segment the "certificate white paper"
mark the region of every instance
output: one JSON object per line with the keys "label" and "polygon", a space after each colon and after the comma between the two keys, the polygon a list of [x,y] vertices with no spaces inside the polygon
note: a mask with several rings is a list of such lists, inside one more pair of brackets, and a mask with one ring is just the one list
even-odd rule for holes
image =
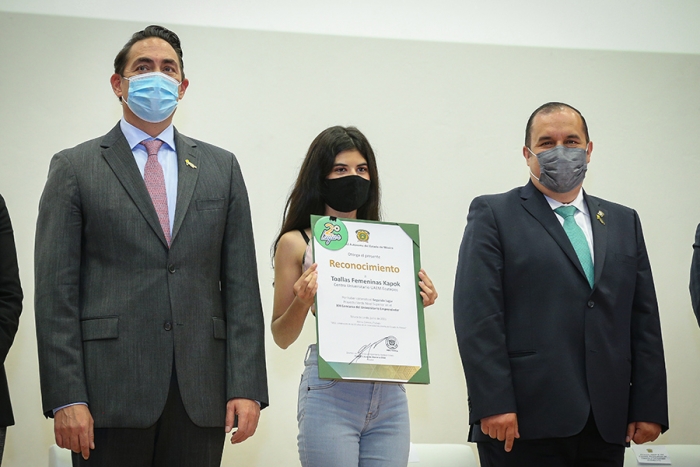
{"label": "certificate white paper", "polygon": [[323,217],[314,222],[313,237],[314,260],[318,265],[318,290],[316,298],[320,377],[368,380],[408,382],[425,365],[425,371],[415,382],[427,382],[427,364],[422,316],[422,304],[417,287],[418,256],[417,225],[371,222]]}
{"label": "certificate white paper", "polygon": [[671,460],[669,455],[665,446],[659,445],[633,445],[632,448],[637,460],[638,464],[643,465],[672,465]]}

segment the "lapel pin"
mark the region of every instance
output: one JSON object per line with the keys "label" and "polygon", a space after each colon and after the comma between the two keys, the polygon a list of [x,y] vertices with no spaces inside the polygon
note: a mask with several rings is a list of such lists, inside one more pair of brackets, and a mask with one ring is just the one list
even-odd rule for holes
{"label": "lapel pin", "polygon": [[185,162],[185,164],[193,169],[195,169],[198,167],[192,163],[189,159],[186,159]]}
{"label": "lapel pin", "polygon": [[601,211],[598,211],[597,215],[596,213],[596,219],[603,225],[605,225],[605,223],[603,219],[604,215],[605,214]]}

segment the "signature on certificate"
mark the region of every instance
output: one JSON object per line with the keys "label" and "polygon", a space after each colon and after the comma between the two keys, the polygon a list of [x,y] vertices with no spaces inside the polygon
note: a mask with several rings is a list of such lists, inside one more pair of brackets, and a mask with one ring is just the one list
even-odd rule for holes
{"label": "signature on certificate", "polygon": [[398,346],[398,340],[393,336],[388,336],[373,342],[369,343],[362,346],[356,353],[354,358],[350,362],[351,364],[356,362],[362,358],[369,358],[371,355],[371,351],[376,348],[379,344],[385,343],[387,348],[391,350],[395,350]]}

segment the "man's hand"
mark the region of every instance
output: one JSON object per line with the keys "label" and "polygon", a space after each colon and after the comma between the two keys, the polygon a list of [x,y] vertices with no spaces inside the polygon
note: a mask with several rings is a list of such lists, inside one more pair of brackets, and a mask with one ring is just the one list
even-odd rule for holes
{"label": "man's hand", "polygon": [[491,416],[481,419],[481,429],[483,433],[491,437],[500,441],[505,441],[505,451],[510,453],[515,439],[520,437],[518,430],[517,416],[516,413],[506,413]]}
{"label": "man's hand", "polygon": [[228,434],[233,428],[234,420],[234,416],[237,416],[237,431],[234,432],[231,438],[231,443],[236,444],[244,441],[255,433],[260,415],[260,405],[254,400],[242,398],[235,398],[228,401],[225,422],[225,430]]}
{"label": "man's hand", "polygon": [[56,443],[59,447],[69,449],[76,453],[82,453],[82,456],[86,461],[89,457],[91,449],[95,449],[94,440],[94,425],[92,416],[87,406],[83,404],[77,404],[60,409],[54,415],[54,430]]}
{"label": "man's hand", "polygon": [[626,441],[628,442],[632,441],[636,444],[641,444],[656,440],[661,432],[661,427],[659,424],[651,422],[633,422],[628,424]]}

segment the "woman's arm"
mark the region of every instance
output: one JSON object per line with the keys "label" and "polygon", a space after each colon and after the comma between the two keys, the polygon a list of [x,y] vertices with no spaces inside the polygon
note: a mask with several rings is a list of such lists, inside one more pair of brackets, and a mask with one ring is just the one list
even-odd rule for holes
{"label": "woman's arm", "polygon": [[286,232],[280,239],[275,254],[275,274],[273,314],[271,328],[274,341],[280,347],[285,349],[295,341],[301,332],[309,309],[313,304],[317,288],[317,276],[315,264],[302,274],[301,271],[303,258],[306,248],[306,244],[300,233],[296,231]]}

